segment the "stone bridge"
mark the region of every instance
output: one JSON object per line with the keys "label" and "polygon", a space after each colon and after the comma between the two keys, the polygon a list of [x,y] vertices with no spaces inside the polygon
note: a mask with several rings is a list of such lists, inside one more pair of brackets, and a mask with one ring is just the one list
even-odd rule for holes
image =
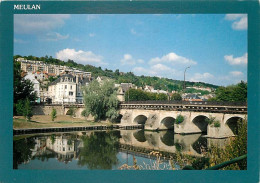
{"label": "stone bridge", "polygon": [[[146,130],[164,130],[169,129],[174,130],[175,133],[182,133],[186,134],[191,133],[205,133],[208,137],[219,138],[223,138],[233,136],[237,134],[237,123],[239,119],[247,119],[247,108],[246,104],[236,103],[228,103],[206,102],[188,102],[184,101],[180,102],[166,102],[154,101],[150,102],[146,101],[146,102],[128,102],[120,104],[120,114],[122,115],[121,124],[124,125],[143,124]],[[207,119],[211,118],[215,118],[215,121],[218,121],[219,125],[208,125]],[[180,115],[184,117],[184,121],[182,123],[178,124],[175,123],[176,118]]]}
{"label": "stone bridge", "polygon": [[[215,138],[223,138],[233,136],[237,134],[237,121],[240,119],[247,119],[247,107],[246,103],[231,103],[223,102],[225,103],[211,102],[196,102],[182,101],[178,102],[174,101],[131,101],[131,102],[120,103],[121,124],[126,126],[131,125],[140,124],[144,125],[145,130],[166,130],[170,129],[177,133],[189,134],[190,133],[205,133],[207,136]],[[35,115],[50,115],[53,108],[57,110],[57,115],[68,115],[68,112],[72,107],[75,112],[75,117],[82,118],[81,112],[85,109],[84,104],[51,104],[47,105],[38,105],[34,106],[33,113]],[[207,119],[214,117],[216,121],[218,121],[220,125],[219,127],[214,127],[214,124],[208,126]],[[184,117],[184,121],[179,124],[175,124],[175,119],[180,115]],[[89,120],[92,120],[90,116]]]}

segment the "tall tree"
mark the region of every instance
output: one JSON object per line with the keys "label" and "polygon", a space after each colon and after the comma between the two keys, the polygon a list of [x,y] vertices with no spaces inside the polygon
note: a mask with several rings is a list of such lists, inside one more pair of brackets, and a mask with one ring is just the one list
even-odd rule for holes
{"label": "tall tree", "polygon": [[36,94],[34,91],[32,82],[29,80],[25,80],[21,75],[21,66],[19,62],[16,62],[14,59],[14,63],[13,82],[13,88],[14,106],[13,110],[15,116],[17,114],[16,107],[19,102],[25,102],[26,98],[30,101],[35,101],[36,99]]}
{"label": "tall tree", "polygon": [[97,121],[107,118],[113,121],[119,116],[118,110],[119,104],[119,102],[117,98],[117,88],[115,88],[114,83],[112,80],[105,80],[101,83],[97,82],[99,81],[93,80],[86,88],[85,86],[84,92],[83,92],[85,105],[87,114],[91,114],[95,119]]}

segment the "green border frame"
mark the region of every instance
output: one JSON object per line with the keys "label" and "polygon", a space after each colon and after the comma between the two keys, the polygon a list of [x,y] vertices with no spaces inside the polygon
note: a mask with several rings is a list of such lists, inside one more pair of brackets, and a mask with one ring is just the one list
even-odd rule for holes
{"label": "green border frame", "polygon": [[[259,182],[259,119],[260,79],[259,72],[260,68],[259,59],[259,45],[260,41],[259,36],[260,25],[259,12],[259,1],[243,1],[237,2],[231,1],[227,2],[203,1],[165,1],[159,2],[153,1],[149,2],[145,1],[123,2],[109,2],[77,1],[73,2],[69,1],[58,2],[52,1],[15,1],[9,2],[5,1],[0,3],[0,127],[0,151],[0,183],[13,182],[98,182],[127,182],[131,183],[136,181],[141,182],[183,182],[225,182],[229,183],[234,182],[246,182],[250,183]],[[151,14],[166,14],[170,13],[175,14],[181,13],[188,14],[207,14],[248,13],[248,169],[243,171],[121,171],[119,170],[111,171],[91,170],[93,171],[79,170],[13,170],[13,156],[12,143],[13,139],[12,122],[13,92],[13,67],[12,63],[13,51],[13,14]],[[41,4],[41,10],[36,11],[26,10],[13,10],[13,4]]]}

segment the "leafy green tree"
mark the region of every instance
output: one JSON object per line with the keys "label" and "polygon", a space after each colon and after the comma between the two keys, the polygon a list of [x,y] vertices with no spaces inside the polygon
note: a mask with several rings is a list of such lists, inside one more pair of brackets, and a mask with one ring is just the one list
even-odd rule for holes
{"label": "leafy green tree", "polygon": [[30,100],[27,98],[26,98],[24,106],[23,115],[26,119],[26,121],[30,121],[32,116],[33,116],[32,112],[32,108]]}
{"label": "leafy green tree", "polygon": [[99,121],[99,120],[107,118],[113,121],[119,116],[118,110],[119,106],[119,102],[117,98],[117,88],[115,88],[114,83],[112,80],[104,80],[104,82],[100,83],[98,81],[94,80],[86,87],[85,88],[83,93],[85,102],[86,112],[87,115],[91,114],[94,117],[95,121]]}
{"label": "leafy green tree", "polygon": [[159,100],[168,100],[168,96],[167,95],[163,93],[159,93],[158,95],[157,93],[156,99]]}
{"label": "leafy green tree", "polygon": [[225,87],[221,87],[217,88],[215,94],[216,92],[216,97],[211,99],[213,101],[221,101],[238,102],[246,102],[247,100],[247,83],[246,83],[242,81],[236,85],[233,85]]}
{"label": "leafy green tree", "polygon": [[16,115],[22,116],[23,115],[24,107],[24,100],[19,100],[17,104],[15,104],[16,111]]}
{"label": "leafy green tree", "polygon": [[51,118],[53,122],[57,116],[57,112],[55,108],[53,108],[51,114]]}
{"label": "leafy green tree", "polygon": [[[14,115],[17,115],[17,111],[16,108],[19,101],[19,103],[18,107],[21,107],[21,103],[25,103],[26,98],[28,98],[30,102],[31,101],[35,101],[36,99],[36,93],[34,92],[33,85],[30,80],[25,80],[21,75],[21,71],[20,67],[21,67],[20,63],[14,60],[13,67],[14,65],[13,80],[13,88],[14,106],[13,111]],[[19,115],[21,115],[21,111],[22,110],[18,109],[19,113]]]}
{"label": "leafy green tree", "polygon": [[171,100],[177,101],[181,101],[182,99],[181,95],[178,93],[174,93],[171,98]]}

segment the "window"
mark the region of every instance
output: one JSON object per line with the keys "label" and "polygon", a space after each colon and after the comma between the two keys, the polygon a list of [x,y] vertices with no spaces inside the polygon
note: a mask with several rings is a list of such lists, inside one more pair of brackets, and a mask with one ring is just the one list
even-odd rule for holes
{"label": "window", "polygon": [[73,96],[73,92],[69,92],[69,96]]}
{"label": "window", "polygon": [[72,84],[70,87],[71,91],[72,89]]}
{"label": "window", "polygon": [[65,85],[65,89],[67,89],[67,85]]}

